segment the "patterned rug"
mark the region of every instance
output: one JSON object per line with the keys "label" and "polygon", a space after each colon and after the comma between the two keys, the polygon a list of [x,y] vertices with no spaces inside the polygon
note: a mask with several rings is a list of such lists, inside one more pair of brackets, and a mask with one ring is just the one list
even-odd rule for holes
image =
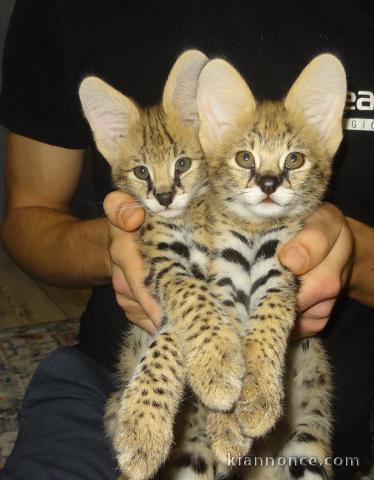
{"label": "patterned rug", "polygon": [[30,327],[12,328],[0,332],[0,469],[4,465],[5,461],[11,450],[17,436],[18,426],[17,416],[25,390],[33,373],[40,362],[46,357],[48,353],[60,346],[76,344],[79,321],[74,319],[68,321],[51,323]]}

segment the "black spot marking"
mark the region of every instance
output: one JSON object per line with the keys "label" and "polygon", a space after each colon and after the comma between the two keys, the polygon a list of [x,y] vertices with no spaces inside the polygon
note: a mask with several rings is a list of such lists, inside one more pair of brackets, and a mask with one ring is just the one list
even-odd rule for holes
{"label": "black spot marking", "polygon": [[180,231],[181,230],[179,226],[174,224],[170,224],[166,222],[158,221],[156,221],[157,224],[165,227],[170,230],[176,231]]}
{"label": "black spot marking", "polygon": [[225,278],[221,278],[217,283],[217,286],[221,286],[220,287],[228,285],[228,286],[234,287],[232,280],[228,277],[223,277]]}
{"label": "black spot marking", "polygon": [[[280,271],[275,269],[271,269],[268,273],[257,279],[253,284],[251,288],[250,295],[254,295],[253,294],[257,289],[266,284],[269,279],[273,277],[277,277],[281,275]],[[270,288],[268,291],[269,292]]]}
{"label": "black spot marking", "polygon": [[310,346],[310,342],[309,339],[303,339],[301,343],[302,349],[304,352],[308,351]]}
{"label": "black spot marking", "polygon": [[165,256],[159,256],[152,258],[151,263],[153,265],[154,265],[161,262],[166,261],[170,261],[170,258]]}
{"label": "black spot marking", "polygon": [[314,379],[307,379],[303,381],[303,385],[308,389],[312,388],[313,387],[315,382]]}
{"label": "black spot marking", "polygon": [[317,441],[317,438],[311,434],[306,432],[303,432],[297,435],[297,440],[301,442],[310,443],[308,442],[313,442]]}
{"label": "black spot marking", "polygon": [[197,264],[193,263],[191,266],[191,272],[194,277],[195,278],[201,280],[205,280],[205,276],[204,275],[201,271]]}
{"label": "black spot marking", "polygon": [[[159,286],[159,284],[164,275],[166,274],[174,268],[178,268],[184,270],[185,270],[185,267],[181,264],[179,262],[175,262],[159,271],[156,276],[156,290],[158,290]],[[181,275],[182,273],[180,272],[177,274]]]}
{"label": "black spot marking", "polygon": [[181,242],[174,242],[169,245],[169,247],[170,249],[179,255],[187,259],[189,259],[190,255],[190,252],[187,246]]}
{"label": "black spot marking", "polygon": [[193,247],[194,247],[199,251],[208,255],[209,251],[208,247],[202,244],[195,241],[193,243]]}
{"label": "black spot marking", "polygon": [[231,230],[230,231],[233,236],[240,240],[243,244],[247,246],[252,247],[253,243],[253,242],[245,237],[245,236],[238,232]]}
{"label": "black spot marking", "polygon": [[176,464],[181,467],[191,467],[194,471],[194,472],[202,474],[206,472],[208,468],[207,464],[204,459],[200,456],[196,456],[191,454],[192,453],[186,453],[177,459]]}
{"label": "black spot marking", "polygon": [[261,260],[265,260],[269,258],[274,257],[276,250],[277,247],[279,243],[279,240],[274,239],[268,241],[261,245],[261,246],[258,250],[255,256],[255,261]]}
{"label": "black spot marking", "polygon": [[224,249],[221,253],[221,257],[225,259],[227,261],[233,263],[239,264],[244,270],[248,272],[250,269],[250,265],[249,263],[243,255],[239,252],[231,248],[227,248],[229,249]]}
{"label": "black spot marking", "polygon": [[261,233],[261,236],[265,236],[274,233],[276,233],[286,228],[286,225],[282,225],[280,226],[271,228],[271,229],[266,230]]}
{"label": "black spot marking", "polygon": [[328,479],[325,469],[320,465],[309,462],[306,461],[308,460],[304,457],[302,462],[296,458],[292,459],[292,463],[289,467],[290,473],[293,479],[303,478],[305,471],[309,471],[313,473],[319,474],[323,479]]}
{"label": "black spot marking", "polygon": [[243,290],[237,290],[235,297],[235,301],[243,304],[243,305],[247,307],[249,302],[249,298],[248,297]]}

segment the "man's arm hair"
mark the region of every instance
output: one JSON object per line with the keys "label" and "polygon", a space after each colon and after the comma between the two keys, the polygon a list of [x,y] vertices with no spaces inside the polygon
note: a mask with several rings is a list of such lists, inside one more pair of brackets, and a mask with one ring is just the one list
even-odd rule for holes
{"label": "man's arm hair", "polygon": [[349,293],[350,297],[370,307],[374,308],[374,228],[350,218],[346,218],[353,234],[355,247],[354,258],[351,277],[349,284]]}
{"label": "man's arm hair", "polygon": [[77,187],[84,160],[85,151],[80,149],[68,149],[50,145],[12,133],[9,133],[6,154],[6,213],[2,228],[2,239],[7,252],[21,268],[33,276],[47,283],[58,285],[86,287],[111,283],[111,270],[108,251],[108,232],[105,218],[85,221],[77,219],[69,211],[70,201]]}

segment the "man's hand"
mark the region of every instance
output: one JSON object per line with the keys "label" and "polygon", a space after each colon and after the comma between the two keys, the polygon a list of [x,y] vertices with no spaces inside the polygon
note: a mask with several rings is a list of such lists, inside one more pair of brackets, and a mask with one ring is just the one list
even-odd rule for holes
{"label": "man's hand", "polygon": [[140,256],[137,241],[137,231],[143,222],[145,215],[144,211],[130,195],[119,191],[115,191],[106,196],[104,203],[104,208],[108,221],[110,244],[109,250],[112,268],[112,280],[118,304],[122,307],[130,321],[142,328],[151,334],[155,334],[156,329],[160,322],[161,313],[159,306],[143,284],[144,276],[142,260]]}
{"label": "man's hand", "polygon": [[353,244],[352,235],[344,216],[337,208],[325,202],[307,221],[303,229],[280,250],[279,257],[281,263],[301,278],[301,286],[298,298],[299,311],[301,315],[294,332],[296,336],[306,336],[320,331],[326,324],[339,293],[349,278],[352,264],[353,252]]}

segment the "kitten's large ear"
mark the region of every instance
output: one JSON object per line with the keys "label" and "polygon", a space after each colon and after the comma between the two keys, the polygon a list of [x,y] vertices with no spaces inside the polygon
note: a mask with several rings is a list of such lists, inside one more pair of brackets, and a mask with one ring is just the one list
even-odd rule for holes
{"label": "kitten's large ear", "polygon": [[198,129],[199,121],[197,103],[197,92],[198,80],[201,70],[208,61],[208,58],[201,52],[197,50],[188,50],[179,56],[171,70],[165,85],[164,90],[162,103],[164,111],[167,115],[172,117],[176,115],[183,123],[194,126]]}
{"label": "kitten's large ear", "polygon": [[114,160],[119,152],[121,141],[127,138],[131,129],[140,119],[139,111],[135,104],[125,96],[102,80],[96,77],[87,77],[82,82],[79,89],[79,94],[84,113],[93,132],[96,143],[98,149],[108,161],[110,163]]}
{"label": "kitten's large ear", "polygon": [[301,113],[304,117],[316,130],[331,156],[335,154],[343,136],[342,127],[342,119],[346,98],[347,88],[345,71],[341,62],[334,56],[330,54],[322,54],[314,59],[306,66],[293,85],[288,94],[285,101],[286,108],[297,113]]}
{"label": "kitten's large ear", "polygon": [[221,141],[224,135],[237,125],[238,120],[250,115],[256,107],[256,103],[253,95],[247,84],[235,68],[225,61],[221,59],[216,59],[209,62],[204,68],[199,79],[198,98],[198,102],[200,121],[200,140],[203,148],[206,153],[212,152]]}

